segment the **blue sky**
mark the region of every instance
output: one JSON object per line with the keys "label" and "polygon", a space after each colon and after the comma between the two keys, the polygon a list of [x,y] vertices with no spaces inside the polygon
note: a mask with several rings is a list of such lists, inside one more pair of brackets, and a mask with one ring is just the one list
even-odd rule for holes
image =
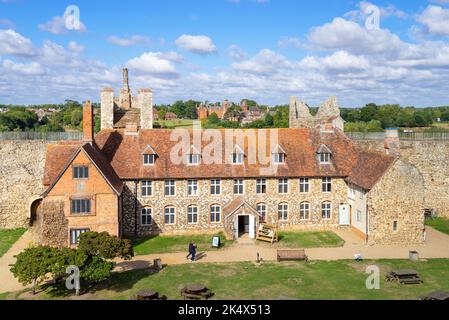
{"label": "blue sky", "polygon": [[[318,105],[330,95],[336,95],[343,107],[359,106],[371,102],[422,106],[449,105],[449,0],[367,1],[322,0],[310,1],[286,0],[234,0],[94,1],[0,0],[0,103],[52,103],[70,99],[98,101],[101,88],[106,86],[120,88],[120,69],[125,66],[129,67],[131,84],[134,91],[145,86],[154,90],[155,103],[169,103],[179,99],[191,99],[218,101],[225,99],[239,101],[243,98],[251,98],[267,104],[285,104],[293,94],[313,105]],[[64,14],[68,5],[76,5],[80,11],[80,30],[66,30]],[[366,10],[374,6],[378,9],[380,25],[373,29],[366,26],[367,19],[375,16],[376,12]]]}

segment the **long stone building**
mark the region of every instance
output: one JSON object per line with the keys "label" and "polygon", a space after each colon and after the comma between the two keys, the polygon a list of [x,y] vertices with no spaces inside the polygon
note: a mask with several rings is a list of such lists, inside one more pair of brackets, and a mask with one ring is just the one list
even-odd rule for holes
{"label": "long stone building", "polygon": [[[47,148],[43,183],[46,189],[32,219],[41,242],[57,246],[75,245],[80,234],[87,231],[106,231],[117,236],[146,236],[160,234],[224,233],[232,239],[246,234],[253,239],[260,223],[269,223],[283,230],[318,230],[340,228],[350,228],[370,244],[419,243],[424,242],[424,179],[416,168],[398,159],[394,150],[397,145],[397,138],[393,133],[385,143],[385,152],[368,151],[360,148],[343,133],[338,106],[334,97],[324,104],[312,120],[306,104],[298,104],[297,99],[292,97],[290,117],[291,128],[271,130],[152,130],[152,107],[150,90],[140,90],[139,117],[128,117],[127,123],[118,125],[117,115],[133,109],[117,105],[109,89],[102,91],[102,131],[94,137],[93,130],[93,110],[89,101],[85,103],[83,109],[84,140],[51,144]],[[310,118],[305,126],[303,118]]]}

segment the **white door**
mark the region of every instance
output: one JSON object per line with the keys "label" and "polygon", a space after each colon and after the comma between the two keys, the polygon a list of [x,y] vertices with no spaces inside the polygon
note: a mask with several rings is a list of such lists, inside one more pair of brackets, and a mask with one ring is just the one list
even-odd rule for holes
{"label": "white door", "polygon": [[344,204],[346,205],[340,205],[339,208],[339,224],[342,225],[350,225],[350,208],[348,204]]}
{"label": "white door", "polygon": [[249,238],[251,239],[255,239],[256,237],[256,220],[254,216],[249,216]]}
{"label": "white door", "polygon": [[234,224],[233,228],[234,234],[234,239],[238,239],[239,237],[239,219],[237,215],[236,215],[234,219]]}

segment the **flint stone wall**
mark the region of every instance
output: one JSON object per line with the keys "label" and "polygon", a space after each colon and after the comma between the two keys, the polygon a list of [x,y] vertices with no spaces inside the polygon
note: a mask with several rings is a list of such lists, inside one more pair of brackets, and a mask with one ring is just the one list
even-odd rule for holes
{"label": "flint stone wall", "polygon": [[[187,196],[187,180],[176,180],[176,196],[168,197],[164,195],[164,181],[153,181],[153,195],[149,197],[141,197],[141,181],[137,186],[137,191],[134,182],[127,182],[123,198],[123,234],[128,235],[148,236],[162,233],[169,234],[217,233],[225,230],[223,209],[239,196],[233,194],[233,179],[222,180],[222,191],[220,196],[210,195],[210,180],[198,180],[199,196]],[[268,224],[278,225],[281,230],[330,229],[338,227],[339,217],[338,212],[340,203],[346,203],[347,185],[342,179],[333,179],[332,193],[321,193],[321,179],[310,179],[310,193],[299,193],[299,179],[289,179],[289,194],[278,194],[278,179],[267,179],[267,193],[263,195],[256,194],[256,180],[245,180],[245,191],[243,197],[246,202],[255,209],[258,203],[265,203],[267,207]],[[153,216],[153,226],[142,226],[140,222],[140,214],[141,208],[151,208]],[[164,225],[164,209],[167,205],[175,207],[176,215],[174,225]],[[209,209],[212,204],[217,204],[221,206],[221,223],[211,223]],[[321,219],[321,203],[329,200],[332,204],[332,217],[329,221]],[[198,224],[187,224],[187,208],[192,205],[198,206]],[[310,202],[310,220],[304,221],[300,220],[300,206],[302,202]],[[288,221],[278,221],[278,205],[283,202],[288,203]]]}
{"label": "flint stone wall", "polygon": [[[369,230],[370,235],[369,240],[369,244],[399,244],[406,245],[411,243],[416,244],[421,244],[424,240],[424,215],[422,209],[424,205],[424,179],[420,172],[413,166],[402,161],[398,160],[388,172],[381,179],[376,185],[368,194]],[[395,220],[397,224],[397,228],[395,231],[393,227]]]}
{"label": "flint stone wall", "polygon": [[28,226],[30,215],[30,210],[32,202],[38,198],[46,190],[42,184],[45,160],[46,146],[51,142],[45,141],[0,141],[0,224],[0,228],[12,228]]}
{"label": "flint stone wall", "polygon": [[[424,204],[422,209],[434,209],[438,215],[449,218],[449,141],[408,141],[400,140],[400,159],[405,163],[416,167],[424,179]],[[363,140],[355,142],[363,148],[371,150],[384,151],[384,144],[383,140]],[[410,190],[414,184],[409,185]]]}

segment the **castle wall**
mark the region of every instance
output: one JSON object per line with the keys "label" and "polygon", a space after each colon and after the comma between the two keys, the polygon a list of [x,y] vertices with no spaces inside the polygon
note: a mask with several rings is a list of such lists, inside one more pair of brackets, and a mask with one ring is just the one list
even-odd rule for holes
{"label": "castle wall", "polygon": [[[434,209],[440,215],[449,218],[449,141],[406,141],[400,140],[400,159],[407,164],[415,166],[422,176],[424,180],[424,208],[429,209]],[[361,147],[369,150],[384,151],[384,140],[361,140],[355,142]]]}
{"label": "castle wall", "polygon": [[30,215],[30,210],[32,202],[38,198],[45,190],[42,182],[44,170],[46,147],[51,142],[45,141],[0,141],[0,152],[1,156],[0,165],[0,228],[12,228],[28,226]]}
{"label": "castle wall", "polygon": [[369,232],[369,243],[376,244],[421,244],[424,240],[424,217],[423,210],[425,193],[424,190],[424,180],[420,172],[414,166],[399,160],[393,166],[368,194]]}

